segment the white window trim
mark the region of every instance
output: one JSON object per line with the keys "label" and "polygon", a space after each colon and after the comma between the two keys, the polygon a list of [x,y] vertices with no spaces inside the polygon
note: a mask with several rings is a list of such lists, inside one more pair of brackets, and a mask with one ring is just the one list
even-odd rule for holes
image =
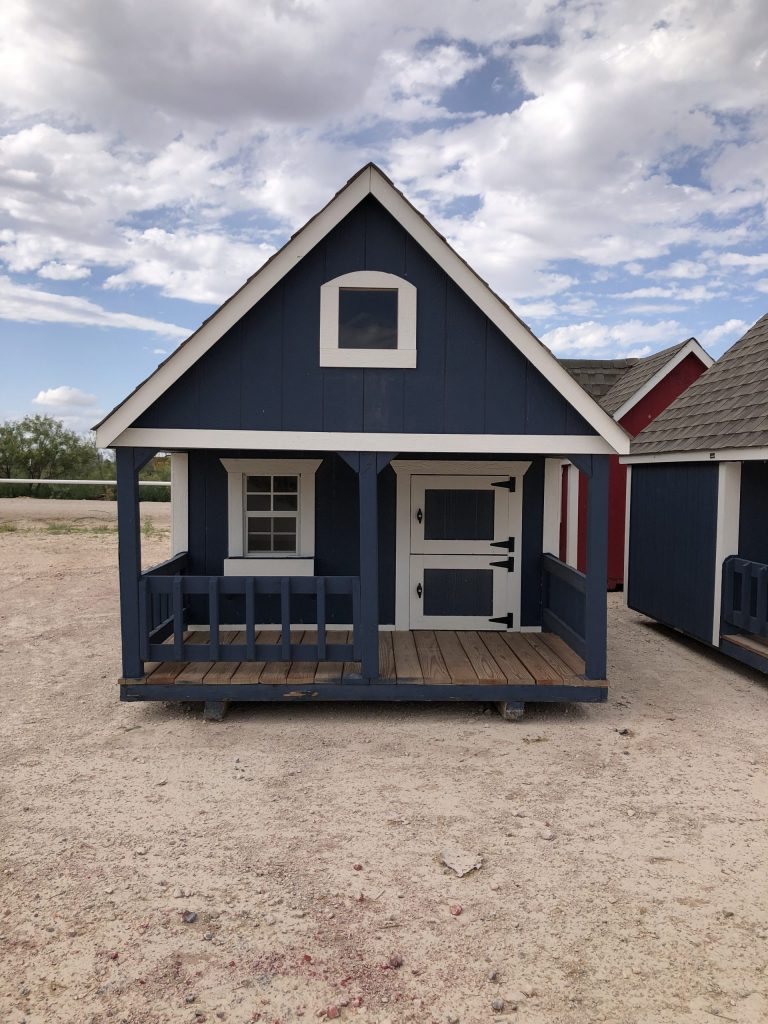
{"label": "white window trim", "polygon": [[[395,275],[379,271],[356,271],[336,278],[322,285],[320,291],[320,365],[328,367],[415,368],[417,359],[416,346],[416,287],[409,282]],[[397,349],[361,349],[339,348],[339,293],[342,288],[397,290],[398,299],[397,332]]]}
{"label": "white window trim", "polygon": [[718,468],[718,484],[716,538],[714,562],[714,580],[712,638],[712,645],[719,648],[720,642],[723,563],[726,557],[738,554],[739,548],[741,482],[741,462],[722,462]]}
{"label": "white window trim", "polygon": [[[315,534],[315,474],[323,460],[315,459],[220,459],[228,475],[228,556],[224,562],[224,575],[299,575],[310,576],[314,574]],[[245,478],[249,475],[294,475],[299,477],[298,549],[295,555],[287,555],[283,552],[264,552],[252,555],[245,551],[245,503],[244,496]]]}

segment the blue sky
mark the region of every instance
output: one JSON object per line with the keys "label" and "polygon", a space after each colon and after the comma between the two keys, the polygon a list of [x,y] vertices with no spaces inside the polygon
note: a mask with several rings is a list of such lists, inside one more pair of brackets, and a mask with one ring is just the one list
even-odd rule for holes
{"label": "blue sky", "polygon": [[5,0],[0,15],[0,420],[42,411],[84,431],[129,391],[368,160],[374,160],[558,355],[588,357],[642,355],[695,335],[716,357],[768,308],[768,21],[764,0],[454,0],[390,0],[385,4],[341,0],[220,0],[215,4],[176,0]]}

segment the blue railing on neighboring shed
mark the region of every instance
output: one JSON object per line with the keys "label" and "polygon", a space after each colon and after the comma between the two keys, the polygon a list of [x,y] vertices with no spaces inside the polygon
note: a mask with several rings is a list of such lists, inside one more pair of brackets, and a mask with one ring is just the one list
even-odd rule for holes
{"label": "blue railing on neighboring shed", "polygon": [[[352,576],[269,577],[192,576],[183,574],[187,555],[181,555],[141,574],[139,607],[140,627],[140,657],[145,661],[359,661],[360,579]],[[352,609],[353,643],[329,643],[327,639],[327,597],[351,597]],[[313,597],[318,638],[315,643],[291,643],[291,597],[300,595]],[[280,597],[280,639],[278,643],[258,643],[255,637],[264,626],[256,621],[257,597]],[[239,599],[244,612],[244,643],[222,643],[220,639],[222,599]],[[210,632],[208,643],[185,643],[188,600],[207,601],[207,622]],[[163,642],[172,637],[173,643]]]}
{"label": "blue railing on neighboring shed", "polygon": [[756,636],[768,637],[768,565],[743,559],[736,556],[730,556],[723,562],[723,584],[721,608],[721,618],[724,623],[734,626]]}
{"label": "blue railing on neighboring shed", "polygon": [[581,657],[586,660],[587,654],[586,629],[587,581],[585,574],[568,565],[551,554],[545,553],[542,557],[542,629],[556,633]]}

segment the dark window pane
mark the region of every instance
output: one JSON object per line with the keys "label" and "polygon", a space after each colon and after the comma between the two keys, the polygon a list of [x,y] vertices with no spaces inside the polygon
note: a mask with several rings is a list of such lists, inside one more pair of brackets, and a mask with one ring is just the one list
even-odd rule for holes
{"label": "dark window pane", "polygon": [[273,551],[290,552],[296,552],[296,535],[286,533],[284,534],[276,534],[273,539],[274,542]]}
{"label": "dark window pane", "polygon": [[297,494],[276,494],[273,499],[273,507],[274,511],[297,511]]}
{"label": "dark window pane", "polygon": [[248,540],[248,552],[263,552],[272,550],[270,534],[251,534],[249,531]]}
{"label": "dark window pane", "polygon": [[272,521],[274,533],[296,533],[296,517],[274,517]]}
{"label": "dark window pane", "polygon": [[249,493],[246,497],[246,505],[247,511],[271,511],[269,494],[253,494]]}
{"label": "dark window pane", "polygon": [[396,290],[339,289],[339,349],[397,349],[397,327],[398,295]]}
{"label": "dark window pane", "polygon": [[273,490],[276,492],[281,492],[296,493],[298,488],[298,478],[295,476],[275,476],[273,479]]}
{"label": "dark window pane", "polygon": [[269,493],[271,489],[271,478],[268,476],[247,476],[247,492],[252,493]]}
{"label": "dark window pane", "polygon": [[465,490],[432,489],[425,491],[424,526],[424,540],[493,540],[494,534],[495,493],[491,490]]}
{"label": "dark window pane", "polygon": [[490,618],[493,614],[493,571],[489,569],[425,569],[423,584],[423,609],[425,615],[444,616],[481,616]]}

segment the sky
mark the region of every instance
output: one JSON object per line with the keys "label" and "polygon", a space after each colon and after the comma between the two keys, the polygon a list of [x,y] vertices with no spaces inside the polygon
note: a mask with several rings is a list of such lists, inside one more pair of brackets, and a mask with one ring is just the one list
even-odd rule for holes
{"label": "sky", "polygon": [[717,357],[768,309],[768,6],[759,0],[351,0],[3,0],[0,23],[0,421],[34,413],[50,414],[84,432],[131,390],[370,159],[374,161],[559,357],[643,356],[694,335]]}

